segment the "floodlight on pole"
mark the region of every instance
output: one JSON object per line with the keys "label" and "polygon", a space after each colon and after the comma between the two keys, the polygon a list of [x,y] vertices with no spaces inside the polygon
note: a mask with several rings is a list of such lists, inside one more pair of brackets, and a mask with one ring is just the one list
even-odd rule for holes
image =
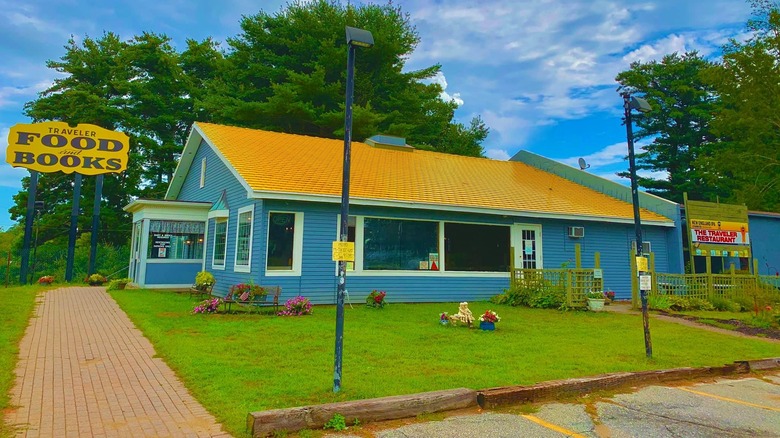
{"label": "floodlight on pole", "polygon": [[[643,257],[643,248],[637,178],[632,127],[632,110],[636,110],[644,113],[651,111],[651,107],[646,100],[638,97],[631,96],[628,92],[621,93],[624,103],[624,111],[628,148],[629,167],[631,184],[634,224],[636,237],[636,258]],[[649,328],[649,320],[647,298],[647,293],[640,285],[640,297],[642,308],[644,337],[646,353],[647,358],[652,358],[652,346]],[[637,273],[641,276],[642,272],[638,268]]]}
{"label": "floodlight on pole", "polygon": [[[342,181],[342,194],[341,203],[339,239],[342,243],[348,241],[349,191],[351,150],[352,120],[352,106],[354,86],[354,63],[356,47],[371,48],[374,44],[373,35],[368,31],[346,26],[346,39],[348,48],[345,115],[344,150]],[[333,392],[339,392],[341,387],[344,319],[344,302],[346,290],[346,276],[347,260],[339,260],[338,265],[336,331],[334,362],[334,379]]]}

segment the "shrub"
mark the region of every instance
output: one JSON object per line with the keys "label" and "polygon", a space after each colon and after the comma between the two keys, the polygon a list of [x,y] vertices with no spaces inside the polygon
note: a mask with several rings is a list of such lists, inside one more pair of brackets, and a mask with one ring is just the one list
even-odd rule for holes
{"label": "shrub", "polygon": [[723,311],[738,312],[741,310],[741,306],[735,302],[722,297],[714,297],[711,299],[711,303],[715,310],[719,311]]}
{"label": "shrub", "polygon": [[671,304],[670,296],[666,295],[650,295],[648,298],[648,308],[654,310],[660,310],[665,311],[670,309],[672,302]]}
{"label": "shrub", "polygon": [[298,296],[288,300],[285,304],[285,310],[279,312],[278,315],[281,316],[297,316],[308,315],[312,313],[312,305],[309,299],[302,296]]}
{"label": "shrub", "polygon": [[702,310],[714,310],[713,305],[707,300],[693,297],[677,296],[669,296],[670,304],[669,309],[675,311]]}
{"label": "shrub", "polygon": [[733,297],[733,302],[739,306],[739,311],[745,312],[752,311],[754,307],[754,302],[752,297],[745,295],[739,294]]}
{"label": "shrub", "polygon": [[210,272],[206,271],[201,271],[196,274],[195,281],[195,286],[200,289],[205,289],[211,286],[215,283],[215,278]]}
{"label": "shrub", "polygon": [[554,308],[561,309],[565,304],[565,292],[562,287],[552,285],[551,282],[543,281],[526,281],[504,290],[504,293],[492,297],[490,301],[496,304],[503,304],[513,306],[518,306],[522,305],[534,308]]}
{"label": "shrub", "polygon": [[366,306],[376,308],[383,308],[386,303],[385,299],[386,295],[386,291],[381,291],[373,290],[366,298]]}

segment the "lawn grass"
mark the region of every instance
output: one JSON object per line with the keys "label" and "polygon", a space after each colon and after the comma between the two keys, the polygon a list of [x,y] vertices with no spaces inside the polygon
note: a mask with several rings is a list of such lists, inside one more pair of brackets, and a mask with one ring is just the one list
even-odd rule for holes
{"label": "lawn grass", "polygon": [[457,303],[391,304],[383,309],[370,309],[358,304],[346,309],[342,392],[332,394],[335,306],[316,306],[313,315],[302,317],[277,317],[266,315],[189,315],[194,303],[188,296],[167,292],[139,290],[112,291],[112,296],[154,345],[158,354],[177,372],[193,395],[235,436],[243,435],[248,411],[465,387],[477,389],[599,374],[610,372],[720,365],[740,360],[780,356],[780,346],[763,341],[731,337],[653,319],[651,323],[654,359],[645,358],[641,316],[610,313],[570,312],[496,306],[486,302],[470,303],[475,316],[492,307],[503,318],[495,332],[440,326],[437,321],[442,311],[457,312]]}
{"label": "lawn grass", "polygon": [[13,287],[0,289],[0,339],[0,436],[12,436],[11,430],[5,424],[5,410],[9,408],[10,398],[10,392],[15,380],[15,368],[18,360],[19,344],[34,309],[36,295],[46,288],[36,285]]}

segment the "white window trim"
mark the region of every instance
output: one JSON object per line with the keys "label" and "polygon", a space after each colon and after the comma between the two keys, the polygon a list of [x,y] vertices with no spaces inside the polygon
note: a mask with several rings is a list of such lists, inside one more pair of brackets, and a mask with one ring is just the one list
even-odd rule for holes
{"label": "white window trim", "polygon": [[[227,262],[227,241],[229,233],[229,218],[220,216],[221,217],[215,217],[215,224],[214,237],[212,243],[212,253],[211,268],[215,270],[225,270]],[[226,224],[225,236],[225,240],[224,259],[222,265],[215,265],[216,243],[216,239],[217,235],[216,230],[217,222],[222,221],[220,220],[224,220]]]}
{"label": "white window trim", "polygon": [[[301,276],[302,268],[303,237],[304,227],[304,212],[284,211],[273,210],[268,212],[266,219],[267,223],[266,232],[266,253],[264,269],[266,278],[267,277]],[[293,256],[293,265],[291,270],[269,270],[267,265],[268,261],[268,246],[270,231],[270,215],[273,214],[294,214]]]}
{"label": "white window trim", "polygon": [[200,182],[199,187],[204,189],[205,185],[206,167],[206,158],[203,158],[201,164]]}
{"label": "white window trim", "polygon": [[535,232],[537,246],[536,251],[536,257],[537,269],[543,269],[543,263],[544,259],[543,255],[542,234],[542,225],[540,224],[514,223],[511,228],[510,240],[511,244],[515,249],[515,258],[514,263],[515,269],[522,269],[522,230],[534,230]]}
{"label": "white window trim", "polygon": [[[235,240],[234,259],[234,272],[240,272],[247,273],[251,272],[251,267],[253,243],[253,233],[255,216],[254,209],[254,204],[250,205],[250,206],[239,208],[237,214],[236,236]],[[247,211],[251,213],[249,241],[249,251],[247,265],[240,265],[237,263],[238,247],[240,216]]]}

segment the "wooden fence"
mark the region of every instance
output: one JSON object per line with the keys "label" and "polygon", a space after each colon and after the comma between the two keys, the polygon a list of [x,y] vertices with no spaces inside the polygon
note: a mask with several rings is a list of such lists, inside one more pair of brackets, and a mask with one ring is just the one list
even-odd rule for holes
{"label": "wooden fence", "polygon": [[[511,286],[538,289],[544,294],[564,294],[566,298],[566,306],[571,307],[584,307],[586,303],[586,293],[593,291],[603,291],[603,273],[600,267],[600,255],[597,251],[594,255],[594,268],[582,268],[581,251],[580,244],[575,244],[575,268],[563,267],[559,269],[518,269],[511,265]],[[510,260],[514,261],[514,248],[512,248]]]}
{"label": "wooden fence", "polygon": [[[728,273],[715,274],[711,273],[681,274],[658,273],[654,271],[654,256],[650,253],[650,272],[652,280],[652,288],[647,296],[660,295],[673,295],[710,300],[721,298],[733,301],[746,298],[754,298],[760,295],[771,300],[780,300],[780,277],[776,276],[760,275],[736,271],[732,263]],[[640,306],[638,296],[638,286],[634,278],[633,304],[636,309]],[[636,276],[636,266],[632,262],[632,278]],[[758,266],[754,262],[754,272],[758,271]]]}
{"label": "wooden fence", "polygon": [[566,306],[571,307],[584,307],[586,303],[586,293],[593,291],[603,291],[603,279],[596,276],[596,268],[586,269],[567,269],[514,269],[512,279],[512,286],[515,287],[535,289],[545,295],[563,294],[566,298]]}

